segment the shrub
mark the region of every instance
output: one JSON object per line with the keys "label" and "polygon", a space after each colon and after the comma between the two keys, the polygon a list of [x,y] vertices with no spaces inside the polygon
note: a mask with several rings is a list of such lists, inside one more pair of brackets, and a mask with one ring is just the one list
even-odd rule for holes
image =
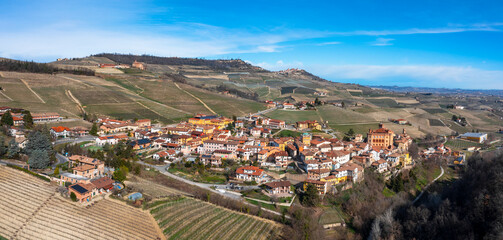
{"label": "shrub", "polygon": [[73,202],[76,202],[77,200],[77,198],[74,192],[71,192],[70,197]]}

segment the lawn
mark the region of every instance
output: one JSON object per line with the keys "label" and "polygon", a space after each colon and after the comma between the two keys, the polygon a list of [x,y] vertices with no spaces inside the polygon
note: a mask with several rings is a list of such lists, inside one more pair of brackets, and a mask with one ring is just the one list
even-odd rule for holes
{"label": "lawn", "polygon": [[275,135],[275,137],[299,137],[301,136],[301,132],[294,131],[288,130],[282,130],[282,131]]}
{"label": "lawn", "polygon": [[[260,202],[254,201],[255,200],[246,199],[246,201],[260,207],[275,211],[278,211],[274,205],[272,204],[268,204]],[[290,208],[289,207],[285,206],[279,206],[278,204],[279,210],[281,212],[286,211]]]}

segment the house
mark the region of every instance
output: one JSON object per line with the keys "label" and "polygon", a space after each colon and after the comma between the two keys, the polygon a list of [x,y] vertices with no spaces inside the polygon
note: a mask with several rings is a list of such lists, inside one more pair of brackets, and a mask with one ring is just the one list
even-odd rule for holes
{"label": "house", "polygon": [[105,167],[103,162],[97,159],[79,155],[73,155],[68,158],[68,167],[72,169],[72,173],[61,173],[61,183],[64,184],[65,182],[76,183],[90,183],[94,179],[102,177],[105,175]]}
{"label": "house", "polygon": [[75,183],[77,184],[70,185],[68,188],[70,194],[73,193],[76,195],[76,199],[80,202],[89,202],[93,196],[97,195],[97,190],[95,186],[91,183]]}
{"label": "house", "polygon": [[241,167],[237,168],[236,173],[236,177],[238,180],[247,181],[254,181],[258,183],[261,183],[266,181],[268,177],[263,171],[263,170],[258,167],[252,166],[243,166],[245,167]]}
{"label": "house", "polygon": [[222,163],[222,158],[219,157],[215,155],[204,154],[206,155],[201,155],[200,158],[201,163],[205,164],[203,165],[220,166]]}
{"label": "house", "polygon": [[60,137],[65,138],[70,136],[71,135],[71,131],[70,128],[61,126],[57,126],[59,127],[52,127],[50,130],[51,135],[55,138],[59,138]]}
{"label": "house", "polygon": [[386,171],[387,171],[388,166],[388,162],[386,160],[382,159],[381,159],[377,161],[372,163],[372,167],[376,169],[377,172],[382,173]]}
{"label": "house", "polygon": [[132,67],[135,68],[137,68],[141,70],[145,70],[146,68],[145,64],[141,62],[137,62],[136,60],[132,63]]}
{"label": "house", "polygon": [[290,195],[290,189],[291,183],[288,181],[276,181],[272,182],[269,182],[264,184],[265,190],[268,194],[275,195]]}
{"label": "house", "polygon": [[95,140],[96,144],[99,146],[104,146],[105,144],[114,145],[118,143],[120,141],[126,141],[129,139],[126,135],[122,134],[123,135],[112,135],[97,137]]}
{"label": "house", "polygon": [[113,189],[114,185],[113,187],[114,181],[107,176],[96,179],[90,181],[95,187],[99,193],[106,192],[108,192]]}
{"label": "house", "polygon": [[487,133],[481,133],[467,132],[460,136],[461,139],[472,141],[480,143],[482,143],[487,140]]}
{"label": "house", "polygon": [[322,128],[322,126],[315,120],[305,120],[307,121],[302,121],[296,122],[296,126],[298,130],[310,129],[317,130],[321,130]]}
{"label": "house", "polygon": [[149,119],[139,119],[141,120],[137,120],[135,123],[138,127],[143,128],[152,126],[151,125],[151,120]]}
{"label": "house", "polygon": [[313,170],[308,170],[308,179],[313,180],[319,180],[323,178],[325,178],[329,176],[331,171],[329,170],[331,169],[311,169]]}
{"label": "house", "polygon": [[152,155],[152,158],[156,160],[158,160],[162,158],[165,159],[167,159],[175,156],[177,152],[175,150],[171,149],[170,150],[162,151],[156,153]]}
{"label": "house", "polygon": [[144,149],[148,148],[152,145],[152,141],[150,139],[144,138],[146,139],[141,139],[134,141],[128,144],[132,146],[134,150]]}
{"label": "house", "polygon": [[12,116],[13,120],[14,126],[20,126],[24,125],[24,121],[22,117],[18,116]]}
{"label": "house", "polygon": [[309,179],[304,182],[303,187],[304,191],[307,191],[307,188],[309,184],[311,184],[315,186],[318,192],[318,194],[323,195],[327,193],[328,189],[328,182],[323,181],[313,180],[312,180]]}
{"label": "house", "polygon": [[290,103],[283,103],[283,109],[295,109],[296,108],[294,104]]}
{"label": "house", "polygon": [[70,128],[71,134],[75,137],[80,137],[87,136],[89,135],[89,131],[88,129],[83,127],[77,126],[78,127],[74,127]]}

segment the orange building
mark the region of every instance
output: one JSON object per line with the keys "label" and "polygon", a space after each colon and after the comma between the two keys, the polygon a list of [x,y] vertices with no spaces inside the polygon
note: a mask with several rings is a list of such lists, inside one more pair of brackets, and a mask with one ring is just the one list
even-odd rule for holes
{"label": "orange building", "polygon": [[383,124],[379,124],[379,129],[373,130],[370,129],[367,136],[368,142],[371,146],[386,148],[392,147],[394,143],[393,140],[395,135],[394,132],[389,129],[383,127]]}

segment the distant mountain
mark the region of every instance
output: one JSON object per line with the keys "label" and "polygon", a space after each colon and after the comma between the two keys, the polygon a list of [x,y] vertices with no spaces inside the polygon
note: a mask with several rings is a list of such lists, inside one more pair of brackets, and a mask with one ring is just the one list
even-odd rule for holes
{"label": "distant mountain", "polygon": [[486,95],[503,96],[503,90],[484,90],[474,89],[444,88],[440,88],[418,87],[409,87],[389,86],[385,86],[379,85],[381,86],[369,86],[375,88],[382,89],[395,92],[411,92],[424,93],[447,94],[456,94],[477,95]]}

